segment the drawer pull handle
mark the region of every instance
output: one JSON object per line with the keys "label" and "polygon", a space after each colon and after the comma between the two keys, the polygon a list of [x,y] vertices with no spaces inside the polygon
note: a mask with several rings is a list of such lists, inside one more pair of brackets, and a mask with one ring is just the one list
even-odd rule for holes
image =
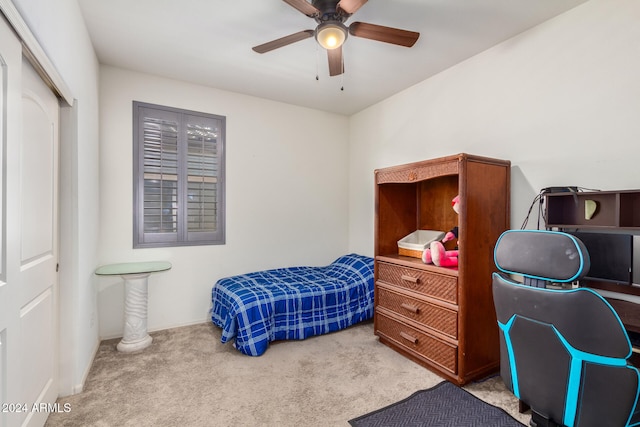
{"label": "drawer pull handle", "polygon": [[407,303],[403,303],[402,302],[401,307],[413,313],[418,314],[419,314],[420,310],[419,308],[413,305]]}
{"label": "drawer pull handle", "polygon": [[418,339],[415,337],[414,337],[411,335],[404,332],[400,332],[400,336],[406,340],[414,344],[414,345],[418,343]]}
{"label": "drawer pull handle", "polygon": [[419,280],[420,279],[412,276],[406,275],[401,275],[401,279],[405,281],[411,282],[417,284]]}

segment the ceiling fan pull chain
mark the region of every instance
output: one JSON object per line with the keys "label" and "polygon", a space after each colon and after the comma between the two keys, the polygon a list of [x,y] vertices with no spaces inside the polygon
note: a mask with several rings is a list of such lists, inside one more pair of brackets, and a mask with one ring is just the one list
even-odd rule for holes
{"label": "ceiling fan pull chain", "polygon": [[344,91],[344,55],[342,55],[341,58],[341,70],[342,72],[340,76],[341,76],[341,91]]}
{"label": "ceiling fan pull chain", "polygon": [[318,45],[316,43],[316,81],[319,81],[319,54],[320,54]]}

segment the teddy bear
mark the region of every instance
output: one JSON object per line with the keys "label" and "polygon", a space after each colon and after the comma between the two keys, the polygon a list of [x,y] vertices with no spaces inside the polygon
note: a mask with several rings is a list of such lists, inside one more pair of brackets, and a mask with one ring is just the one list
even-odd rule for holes
{"label": "teddy bear", "polygon": [[[458,250],[445,250],[444,243],[458,238],[458,227],[456,226],[447,232],[441,241],[435,241],[430,244],[430,247],[425,249],[422,255],[422,261],[426,264],[430,264],[432,263],[437,266],[448,267],[458,267]],[[452,208],[458,215],[460,211],[460,198],[457,194],[452,200]]]}

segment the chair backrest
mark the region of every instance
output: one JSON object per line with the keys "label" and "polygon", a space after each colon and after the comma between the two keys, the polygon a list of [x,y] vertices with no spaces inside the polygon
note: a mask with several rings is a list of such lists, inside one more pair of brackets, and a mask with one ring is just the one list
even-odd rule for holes
{"label": "chair backrest", "polygon": [[633,426],[640,414],[634,414],[638,398],[639,371],[628,363],[632,350],[628,336],[618,315],[608,302],[597,293],[587,288],[549,289],[542,286],[546,283],[573,283],[588,273],[590,262],[588,253],[581,241],[574,236],[562,232],[531,230],[511,230],[502,234],[497,243],[494,254],[496,265],[500,271],[493,274],[493,296],[500,333],[501,375],[507,387],[523,402],[531,408],[534,420],[569,426]]}

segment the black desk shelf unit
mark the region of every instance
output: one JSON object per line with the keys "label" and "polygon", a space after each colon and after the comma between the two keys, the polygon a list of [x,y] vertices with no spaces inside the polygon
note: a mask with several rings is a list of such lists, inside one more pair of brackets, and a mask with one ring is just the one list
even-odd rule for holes
{"label": "black desk shelf unit", "polygon": [[[640,235],[640,190],[625,190],[621,191],[565,192],[549,193],[545,194],[545,220],[547,229],[553,229],[570,232],[575,231],[624,234],[633,235],[634,243],[634,248],[640,248]],[[640,283],[632,283],[625,285],[591,279],[581,280],[581,286],[608,291],[618,294],[619,298],[612,297],[610,292],[605,297],[617,312],[628,330],[633,332],[640,333],[640,304],[630,301],[640,301]],[[595,202],[596,209],[592,216],[586,215],[585,204]],[[640,258],[640,250],[633,254],[634,261]],[[635,277],[640,277],[640,271],[635,271]],[[625,299],[625,294],[633,297]],[[594,255],[590,253],[592,260]]]}
{"label": "black desk shelf unit", "polygon": [[[546,193],[546,221],[547,227],[557,227],[563,229],[579,228],[584,229],[612,228],[635,229],[640,232],[640,190],[629,190],[625,191],[573,192]],[[588,200],[592,200],[598,205],[594,216],[590,219],[585,219],[585,204]]]}

